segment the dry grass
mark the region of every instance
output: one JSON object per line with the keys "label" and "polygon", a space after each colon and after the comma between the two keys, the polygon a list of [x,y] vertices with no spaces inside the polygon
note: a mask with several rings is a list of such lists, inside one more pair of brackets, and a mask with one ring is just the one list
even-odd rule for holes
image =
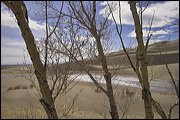
{"label": "dry grass", "polygon": [[1,105],[1,119],[44,119],[46,118],[46,114],[40,110],[32,106],[24,107],[24,108],[22,107],[18,107],[6,105]]}

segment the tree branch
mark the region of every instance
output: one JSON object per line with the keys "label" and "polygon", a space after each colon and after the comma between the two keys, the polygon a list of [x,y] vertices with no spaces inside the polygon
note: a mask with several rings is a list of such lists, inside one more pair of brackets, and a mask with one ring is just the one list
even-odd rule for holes
{"label": "tree branch", "polygon": [[172,119],[171,118],[172,109],[176,106],[179,105],[179,100],[171,106],[168,113],[168,119]]}
{"label": "tree branch", "polygon": [[120,31],[119,31],[117,23],[114,17],[113,11],[112,10],[108,2],[107,3],[109,7],[110,11],[112,14],[113,21],[114,21],[116,26],[116,30],[120,39],[123,49],[130,63],[130,64],[134,71],[136,71],[136,69],[133,64],[127,51],[124,45],[124,43],[121,35],[122,33],[122,28],[121,15],[121,9],[120,5],[121,7],[120,2],[119,0],[119,14],[120,18],[119,16],[120,24]]}

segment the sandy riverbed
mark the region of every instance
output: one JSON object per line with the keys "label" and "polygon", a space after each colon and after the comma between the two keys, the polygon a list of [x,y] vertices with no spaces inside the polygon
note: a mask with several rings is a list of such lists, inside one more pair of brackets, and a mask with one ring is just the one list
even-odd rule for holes
{"label": "sandy riverbed", "polygon": [[[44,111],[38,101],[39,98],[35,88],[30,88],[31,83],[21,76],[11,77],[20,73],[18,70],[17,66],[13,67],[9,67],[1,68],[1,82],[1,118],[17,118],[46,118]],[[64,97],[58,97],[56,104],[59,115],[61,117],[63,110],[61,109],[65,107],[65,102],[63,101],[71,102],[74,97],[82,90],[77,99],[74,108],[74,112],[70,112],[70,115],[63,118],[77,118],[81,119],[90,118],[102,118],[104,117],[98,113],[102,112],[108,119],[109,115],[109,111],[105,109],[103,102],[108,106],[107,99],[102,92],[97,94],[92,88],[89,82],[78,82],[73,88],[72,90],[67,93]],[[131,103],[129,102],[131,107],[127,114],[124,118],[145,118],[144,112],[144,108],[143,101],[141,98],[141,89],[137,88],[121,86],[118,86],[114,86],[114,90],[121,93],[128,88],[129,92],[134,92],[133,96],[128,96],[116,98],[122,104],[118,105],[120,106],[129,100],[134,101]],[[152,95],[155,100],[160,104],[167,114],[169,108],[173,103],[177,101],[177,97],[175,96],[174,92],[161,91],[157,90],[152,90]],[[179,105],[173,109],[172,118],[179,118]],[[7,90],[11,87],[14,87],[19,85],[28,87],[27,89],[23,89]],[[155,118],[160,118],[160,117],[154,110]],[[119,116],[122,117],[122,112],[119,110]],[[32,116],[27,114],[29,110]],[[4,77],[8,75],[10,77]]]}

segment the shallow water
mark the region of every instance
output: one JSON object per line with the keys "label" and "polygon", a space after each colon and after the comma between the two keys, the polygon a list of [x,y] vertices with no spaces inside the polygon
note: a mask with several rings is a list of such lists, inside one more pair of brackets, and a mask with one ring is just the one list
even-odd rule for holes
{"label": "shallow water", "polygon": [[[142,88],[141,87],[141,86],[139,82],[138,78],[134,77],[116,76],[113,76],[112,79],[112,84],[119,85],[134,87]],[[171,80],[154,79],[153,78],[150,82],[150,89],[153,90],[157,90],[170,91],[168,90],[172,91],[174,90],[172,86]],[[70,79],[71,78],[76,78],[75,80],[88,82],[92,82],[92,81],[89,76],[85,74],[80,75],[74,74],[76,75],[71,75]],[[102,75],[94,75],[95,79],[101,83],[105,83],[105,81]],[[11,75],[7,76],[2,75],[1,78],[15,78],[19,76],[17,76]]]}
{"label": "shallow water", "polygon": [[[138,78],[134,77],[116,76],[112,77],[112,84],[116,84],[125,86],[136,87],[141,88],[141,86],[139,82]],[[153,79],[151,80],[150,81],[150,89],[153,90],[160,90],[167,91],[172,90],[173,92],[173,89],[171,81],[171,80],[154,79]],[[70,77],[73,77],[77,76],[77,79],[76,80],[89,82],[93,82],[92,81],[88,75],[84,74],[82,75],[78,75],[80,76],[74,75]],[[105,81],[103,77],[104,76],[98,75],[94,76],[95,78],[96,79],[101,83],[105,83]]]}

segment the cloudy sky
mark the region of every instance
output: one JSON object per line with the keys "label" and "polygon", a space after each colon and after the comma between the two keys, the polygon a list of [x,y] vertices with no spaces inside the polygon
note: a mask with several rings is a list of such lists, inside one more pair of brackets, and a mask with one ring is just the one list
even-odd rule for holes
{"label": "cloudy sky", "polygon": [[[174,32],[179,30],[179,26],[169,23],[178,23],[179,25],[179,1],[167,1],[157,2],[151,1],[149,4],[148,8],[143,12],[143,31],[144,39],[146,39],[147,34],[147,30],[148,28],[153,15],[154,13],[154,19],[151,32],[153,35],[151,40],[150,43],[153,43],[158,41],[167,40],[174,40],[178,38],[179,38],[179,32]],[[27,62],[29,65],[31,62],[27,54],[26,49],[25,44],[22,38],[20,30],[12,14],[2,2],[1,5],[1,64],[18,64],[16,63],[22,64],[23,59],[25,54]],[[121,1],[121,9],[123,29],[123,33],[122,36],[125,41],[126,46],[135,44],[135,39],[134,24],[128,2],[123,1],[122,3]],[[40,8],[36,5],[34,1],[26,1],[25,3],[27,7],[29,15],[29,24],[32,31],[36,40],[40,39],[44,36],[45,24],[43,21],[39,21],[35,19],[35,15],[34,12],[37,12]],[[105,17],[105,11],[108,9],[107,2],[102,2],[98,1],[97,3],[98,15],[101,15]],[[114,13],[115,18],[117,21],[118,24],[119,22],[119,15],[118,11],[120,10],[115,10]],[[117,36],[116,44],[116,48],[121,45],[119,40]],[[143,9],[145,5],[146,7],[147,2],[142,2],[142,7]],[[61,4],[57,3],[56,3],[57,6]],[[112,20],[112,17],[109,17],[110,20]],[[109,2],[110,5],[113,2]],[[66,9],[66,7],[63,8]]]}

